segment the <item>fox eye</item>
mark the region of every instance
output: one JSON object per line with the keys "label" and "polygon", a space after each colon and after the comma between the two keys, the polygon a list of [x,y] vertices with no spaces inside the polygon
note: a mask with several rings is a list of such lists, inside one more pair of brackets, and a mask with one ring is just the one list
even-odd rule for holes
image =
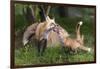
{"label": "fox eye", "polygon": [[56,24],[56,26],[59,26],[59,24]]}
{"label": "fox eye", "polygon": [[52,22],[50,26],[55,25],[54,22],[53,24]]}

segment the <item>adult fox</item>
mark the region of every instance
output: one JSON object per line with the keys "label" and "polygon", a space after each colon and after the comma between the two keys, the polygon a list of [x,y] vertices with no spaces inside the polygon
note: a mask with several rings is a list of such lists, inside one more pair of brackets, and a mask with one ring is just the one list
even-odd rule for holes
{"label": "adult fox", "polygon": [[[38,46],[38,52],[41,54],[44,52],[47,45],[47,41],[50,40],[48,41],[52,41],[54,36],[57,37],[56,35],[58,34],[53,31],[53,30],[56,26],[58,24],[56,24],[54,19],[50,19],[48,15],[46,18],[46,21],[38,23],[35,23],[29,26],[24,33],[23,38],[23,44],[25,45],[29,42],[32,37],[33,37],[38,41],[37,45],[38,43],[37,48]],[[62,30],[62,34],[63,32],[65,36],[68,37],[69,35],[63,28]],[[56,41],[57,41],[57,40],[56,39]]]}

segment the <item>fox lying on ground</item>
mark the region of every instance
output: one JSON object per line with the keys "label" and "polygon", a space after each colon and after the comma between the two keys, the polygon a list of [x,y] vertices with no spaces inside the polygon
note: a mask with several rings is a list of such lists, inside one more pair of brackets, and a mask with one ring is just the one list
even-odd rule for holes
{"label": "fox lying on ground", "polygon": [[69,37],[64,37],[63,33],[61,33],[61,29],[58,27],[55,28],[55,31],[58,35],[60,41],[64,48],[65,47],[69,48],[73,51],[76,51],[76,53],[78,48],[83,50],[86,51],[90,52],[91,50],[91,48],[85,47],[84,44],[84,36],[82,35],[80,35],[80,26],[81,26],[83,22],[81,21],[77,24],[76,29],[76,37],[77,38],[73,39]]}

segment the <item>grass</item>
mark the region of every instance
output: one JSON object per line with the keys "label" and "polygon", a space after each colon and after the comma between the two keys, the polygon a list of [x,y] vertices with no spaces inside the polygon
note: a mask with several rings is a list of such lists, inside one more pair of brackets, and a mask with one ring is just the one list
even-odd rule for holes
{"label": "grass", "polygon": [[37,51],[35,47],[30,46],[26,46],[26,47],[21,48],[17,50],[15,50],[15,64],[18,65],[28,65],[43,64],[48,64],[63,63],[68,63],[79,62],[83,62],[94,61],[94,54],[92,53],[85,52],[81,51],[76,54],[71,54],[68,52],[69,53],[65,53],[63,52],[61,47],[60,46],[58,47],[48,47],[45,52],[44,54],[46,55],[40,56],[37,55]]}

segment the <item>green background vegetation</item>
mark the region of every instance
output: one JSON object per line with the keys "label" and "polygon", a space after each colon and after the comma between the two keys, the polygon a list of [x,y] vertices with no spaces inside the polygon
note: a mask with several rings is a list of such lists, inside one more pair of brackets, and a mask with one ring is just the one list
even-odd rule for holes
{"label": "green background vegetation", "polygon": [[[75,36],[75,27],[78,21],[79,22],[81,19],[83,22],[83,26],[82,24],[81,31],[83,35],[84,33],[85,39],[85,45],[86,47],[90,47],[94,50],[92,51],[94,52],[90,53],[82,51],[80,51],[76,54],[70,54],[69,52],[65,53],[63,51],[60,45],[53,47],[48,47],[45,52],[43,56],[37,56],[37,51],[34,45],[33,47],[32,44],[27,45],[29,46],[24,47],[22,44],[22,39],[24,30],[22,29],[26,29],[28,25],[29,25],[33,24],[27,19],[26,18],[25,13],[27,12],[26,9],[27,6],[31,6],[32,5],[23,4],[25,5],[21,4],[15,4],[15,31],[16,35],[15,40],[15,65],[29,65],[46,64],[62,63],[66,63],[83,62],[94,61],[95,57],[94,58],[95,53],[94,55],[95,39],[95,25],[94,18],[95,18],[93,14],[94,12],[95,14],[94,8],[86,8],[78,7],[74,7],[74,10],[73,7],[68,7],[61,9],[61,7],[57,6],[53,6],[51,10],[50,8],[50,14],[48,15],[55,17],[55,21],[65,29],[68,31],[72,38],[76,37]],[[40,11],[37,7],[35,13],[36,18],[35,22],[38,22],[40,18],[38,12]],[[76,14],[76,15],[70,16],[70,12],[68,14],[68,11],[73,11],[75,11],[71,13],[74,14]],[[61,13],[61,12],[58,11],[63,10],[63,13],[66,14],[64,17]],[[76,13],[79,12],[81,13],[79,13],[80,17],[76,16],[77,15]],[[69,9],[67,8],[71,8],[71,10],[67,10]],[[62,15],[59,15],[60,14]]]}

